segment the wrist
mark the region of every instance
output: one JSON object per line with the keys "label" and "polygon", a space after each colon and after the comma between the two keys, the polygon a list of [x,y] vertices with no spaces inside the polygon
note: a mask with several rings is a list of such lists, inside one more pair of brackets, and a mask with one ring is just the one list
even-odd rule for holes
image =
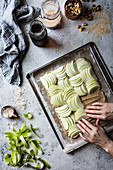
{"label": "wrist", "polygon": [[108,140],[102,148],[108,153],[110,153],[111,149],[112,147],[113,149],[113,141],[112,140],[108,138]]}

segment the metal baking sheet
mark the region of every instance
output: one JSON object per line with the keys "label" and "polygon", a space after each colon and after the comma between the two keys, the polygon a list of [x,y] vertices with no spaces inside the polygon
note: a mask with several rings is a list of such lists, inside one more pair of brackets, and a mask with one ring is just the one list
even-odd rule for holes
{"label": "metal baking sheet", "polygon": [[[42,107],[42,108],[50,123],[51,127],[52,127],[57,138],[63,150],[67,153],[69,153],[74,150],[86,144],[87,142],[82,140],[80,137],[76,138],[77,139],[72,139],[65,135],[63,129],[60,124],[57,116],[55,113],[54,109],[51,104],[50,101],[50,100],[45,89],[42,85],[41,80],[40,82],[40,77],[44,75],[46,72],[50,72],[67,63],[73,60],[75,60],[81,57],[88,59],[92,65],[94,71],[103,91],[104,92],[108,102],[113,102],[113,79],[101,56],[96,46],[93,42],[91,42],[77,49],[72,51],[49,63],[27,74],[27,78]],[[105,128],[108,132],[112,130],[113,130],[113,122],[111,121]]]}

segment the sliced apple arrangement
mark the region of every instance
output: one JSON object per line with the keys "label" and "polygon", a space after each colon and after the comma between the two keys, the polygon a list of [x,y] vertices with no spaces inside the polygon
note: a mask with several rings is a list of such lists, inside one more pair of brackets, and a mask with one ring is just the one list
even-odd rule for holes
{"label": "sliced apple arrangement", "polygon": [[70,127],[68,132],[68,136],[72,138],[77,137],[80,132],[81,132],[79,128],[78,128],[76,124],[74,124],[74,125]]}
{"label": "sliced apple arrangement", "polygon": [[58,107],[64,105],[66,103],[63,96],[63,92],[61,92],[51,97],[51,103],[54,107]]}
{"label": "sliced apple arrangement", "polygon": [[56,108],[55,109],[56,113],[58,113],[60,117],[68,117],[72,112],[70,108],[69,108],[67,104],[64,105],[60,107]]}
{"label": "sliced apple arrangement", "polygon": [[79,58],[76,62],[77,68],[80,73],[85,69],[90,68],[91,68],[91,66],[89,62],[88,62],[83,58]]}
{"label": "sliced apple arrangement", "polygon": [[94,74],[91,68],[87,68],[82,71],[81,72],[81,76],[84,82],[88,81],[88,80],[93,78]]}
{"label": "sliced apple arrangement", "polygon": [[71,84],[71,86],[75,86],[76,87],[80,86],[83,82],[81,75],[82,74],[77,74],[77,75],[72,77],[69,79]]}
{"label": "sliced apple arrangement", "polygon": [[68,130],[72,125],[73,127],[74,123],[71,117],[66,117],[68,118],[61,118],[61,121],[65,130]]}
{"label": "sliced apple arrangement", "polygon": [[59,80],[61,79],[65,79],[66,78],[66,74],[65,70],[63,66],[62,66],[57,69],[53,71],[53,72]]}
{"label": "sliced apple arrangement", "polygon": [[98,88],[100,88],[100,87],[99,83],[94,79],[93,78],[89,79],[86,83],[86,87],[88,91],[88,93],[90,93]]}
{"label": "sliced apple arrangement", "polygon": [[55,85],[57,82],[57,78],[55,74],[53,73],[49,73],[47,74],[46,74],[40,78],[40,79],[42,83],[46,89],[47,90],[51,85]]}
{"label": "sliced apple arrangement", "polygon": [[68,88],[69,86],[70,88],[70,82],[68,78],[65,78],[65,79],[58,81],[58,85],[60,89],[64,90]]}
{"label": "sliced apple arrangement", "polygon": [[74,87],[75,92],[80,96],[83,96],[87,94],[87,90],[85,84],[83,82],[83,84],[77,87]]}
{"label": "sliced apple arrangement", "polygon": [[64,90],[63,94],[64,98],[64,100],[68,101],[69,99],[76,95],[76,93],[73,87],[69,86],[71,87],[69,87],[65,90]]}
{"label": "sliced apple arrangement", "polygon": [[84,109],[84,105],[81,101],[79,96],[84,96],[91,93],[97,89],[98,88],[100,88],[100,86],[96,79],[94,74],[90,63],[83,58],[80,58],[75,61],[76,62],[72,61],[70,62],[65,65],[58,68],[50,73],[46,74],[40,78],[41,81],[43,85],[47,91],[51,101],[51,103],[55,109],[56,114],[57,114],[64,129],[64,132],[69,135],[68,136],[72,138],[76,138],[79,134],[80,131],[77,126],[77,122],[83,118],[87,118],[87,115]]}
{"label": "sliced apple arrangement", "polygon": [[84,108],[84,106],[81,101],[78,95],[76,94],[74,97],[67,101],[67,103],[69,107],[72,111],[77,111],[77,109],[82,108]]}
{"label": "sliced apple arrangement", "polygon": [[76,75],[77,73],[78,72],[76,67],[75,66],[74,61],[70,62],[72,63],[67,63],[66,66],[66,74],[70,77],[72,77]]}
{"label": "sliced apple arrangement", "polygon": [[56,85],[51,85],[47,90],[50,96],[51,97],[63,91]]}
{"label": "sliced apple arrangement", "polygon": [[87,115],[84,109],[82,108],[78,108],[78,110],[74,113],[76,122],[77,122],[83,118],[86,118],[87,116]]}

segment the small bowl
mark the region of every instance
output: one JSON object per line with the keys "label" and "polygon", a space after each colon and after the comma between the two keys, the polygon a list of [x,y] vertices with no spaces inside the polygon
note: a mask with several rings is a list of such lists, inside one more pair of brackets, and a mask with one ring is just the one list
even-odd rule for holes
{"label": "small bowl", "polygon": [[[80,0],[68,0],[65,2],[64,9],[65,10],[65,14],[67,18],[71,19],[71,20],[74,20],[77,19],[81,15],[81,12],[82,12],[82,4]],[[76,8],[78,8],[78,10],[76,11],[76,13],[77,13],[77,11],[78,11],[78,14],[75,14],[75,13],[74,14],[72,14],[68,12],[69,6],[68,6],[69,4],[73,4],[74,5],[74,3],[79,4],[79,7],[76,6]],[[70,8],[72,8],[72,9],[70,9],[70,11],[74,12],[72,7],[71,7],[71,5],[70,5]]]}
{"label": "small bowl", "polygon": [[18,116],[13,106],[6,105],[8,106],[4,106],[1,110],[1,115],[5,118],[15,118],[13,117],[17,118]]}

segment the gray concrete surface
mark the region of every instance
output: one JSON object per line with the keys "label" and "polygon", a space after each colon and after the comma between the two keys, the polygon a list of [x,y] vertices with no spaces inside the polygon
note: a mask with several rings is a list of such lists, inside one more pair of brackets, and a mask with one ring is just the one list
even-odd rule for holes
{"label": "gray concrete surface", "polygon": [[[2,75],[1,70],[0,71],[0,109],[5,105],[13,105],[16,109],[20,117],[18,120],[17,118],[18,124],[14,127],[19,129],[21,122],[26,119],[23,116],[23,112],[27,112],[30,111],[35,117],[31,120],[27,120],[27,124],[33,123],[35,126],[39,128],[39,133],[43,135],[41,139],[42,145],[45,153],[44,157],[51,165],[53,170],[92,170],[90,169],[99,170],[113,170],[113,158],[100,148],[92,144],[89,144],[77,150],[70,154],[65,154],[62,150],[48,122],[33,92],[26,79],[26,74],[34,69],[51,61],[72,50],[81,46],[90,41],[94,41],[98,47],[112,75],[113,75],[113,34],[112,30],[113,24],[113,1],[109,0],[96,0],[94,4],[101,4],[105,10],[109,11],[110,15],[111,23],[111,34],[105,35],[101,38],[92,40],[91,34],[87,35],[86,36],[86,32],[81,32],[76,29],[76,25],[83,22],[79,21],[73,21],[69,20],[65,17],[63,7],[65,0],[59,0],[63,17],[62,23],[60,28],[55,30],[49,30],[48,28],[48,33],[51,38],[51,40],[45,48],[39,48],[33,45],[29,38],[30,46],[28,51],[24,59],[22,64],[23,82],[22,86],[18,87],[10,85],[6,82]],[[7,153],[7,149],[8,143],[6,138],[5,140],[4,132],[9,131],[12,124],[15,120],[9,119],[11,120],[5,119],[0,115],[0,170],[6,170],[19,169],[16,167],[11,167],[5,165],[3,157]],[[24,89],[24,96],[27,101],[27,107],[25,111],[24,111],[16,105],[15,99],[15,94],[19,88]],[[38,1],[34,0],[26,0],[31,5],[38,6],[40,7],[42,0]],[[26,35],[28,35],[29,28],[29,24],[26,24],[23,28],[25,31]],[[4,1],[0,0],[0,10]],[[89,24],[90,25],[96,21],[90,21]],[[20,170],[27,169],[32,169],[24,167]],[[111,132],[111,137],[113,136]]]}

